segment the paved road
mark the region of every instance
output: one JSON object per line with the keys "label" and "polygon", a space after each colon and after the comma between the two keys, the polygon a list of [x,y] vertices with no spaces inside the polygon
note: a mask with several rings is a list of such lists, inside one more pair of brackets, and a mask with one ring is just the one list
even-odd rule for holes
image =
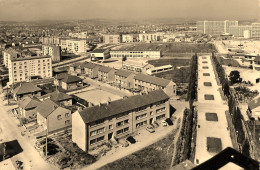
{"label": "paved road", "polygon": [[[217,85],[216,78],[214,73],[210,56],[199,56],[198,59],[198,100],[197,104],[198,114],[198,122],[196,143],[195,164],[199,164],[209,159],[217,153],[212,153],[208,152],[207,147],[207,137],[217,138],[221,139],[222,146],[222,150],[228,147],[232,147],[232,144],[229,130],[227,129],[228,125],[225,114],[225,111],[228,110],[228,106],[224,104],[224,102],[221,98],[219,91],[220,86]],[[206,113],[216,113],[219,121],[206,121]],[[205,100],[204,94],[214,95],[214,100]],[[203,82],[211,82],[212,86],[205,86]],[[211,76],[203,76],[203,73],[209,73]],[[237,169],[234,167],[227,167],[233,169]],[[209,68],[205,68],[206,65]]]}
{"label": "paved road", "polygon": [[[12,160],[16,160],[18,159],[24,162],[24,168],[25,170],[29,169],[42,170],[53,170],[58,169],[53,166],[46,163],[36,150],[34,148],[27,137],[25,136],[21,136],[21,132],[17,125],[17,119],[11,116],[13,115],[7,112],[7,106],[3,106],[4,103],[1,99],[0,104],[0,115],[1,113],[0,120],[0,129],[2,129],[2,133],[0,133],[0,139],[3,139],[3,143],[5,141],[18,140],[18,141],[21,146],[23,150],[23,152],[11,158]],[[4,168],[3,165],[0,164],[1,168]]]}

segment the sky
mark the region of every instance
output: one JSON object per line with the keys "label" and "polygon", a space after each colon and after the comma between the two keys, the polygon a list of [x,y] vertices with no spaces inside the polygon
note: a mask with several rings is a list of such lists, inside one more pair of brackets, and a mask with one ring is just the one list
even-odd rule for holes
{"label": "sky", "polygon": [[202,19],[213,19],[217,20],[224,19],[260,19],[260,0],[0,0],[0,21],[22,21],[45,20],[62,20],[79,19],[77,20],[94,18],[111,19],[124,19],[161,18],[179,18]]}

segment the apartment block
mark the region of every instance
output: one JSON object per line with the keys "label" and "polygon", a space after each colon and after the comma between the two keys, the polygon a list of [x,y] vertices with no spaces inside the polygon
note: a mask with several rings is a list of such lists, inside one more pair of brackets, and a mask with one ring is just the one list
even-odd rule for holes
{"label": "apartment block", "polygon": [[111,58],[122,58],[123,56],[129,58],[160,58],[161,56],[161,51],[151,50],[142,50],[138,51],[134,50],[111,50],[110,53]]}
{"label": "apartment block", "polygon": [[29,81],[33,79],[40,78],[48,78],[52,77],[52,61],[50,56],[20,56],[16,57],[12,57],[8,60],[9,80],[10,83],[14,83],[24,81]]}
{"label": "apartment block", "polygon": [[59,45],[60,43],[60,37],[52,36],[48,37],[41,37],[39,38],[39,42],[43,43],[41,44],[46,44]]}
{"label": "apartment block", "polygon": [[260,23],[252,23],[251,37],[254,38],[260,38]]}
{"label": "apartment block", "polygon": [[145,127],[149,124],[151,124],[155,121],[159,121],[165,118],[170,118],[169,100],[169,96],[161,90],[156,90],[144,95],[140,95],[132,96],[128,98],[120,100],[113,101],[109,103],[95,106],[87,108],[81,111],[78,111],[72,114],[72,141],[76,143],[82,150],[87,151],[92,149],[96,147],[102,143],[108,141],[113,138],[122,138],[139,130]]}
{"label": "apartment block", "polygon": [[108,44],[115,44],[122,43],[122,35],[120,34],[106,34],[108,35],[103,35],[103,43]]}
{"label": "apartment block", "polygon": [[67,52],[73,53],[75,54],[86,53],[87,47],[86,40],[80,39],[66,39],[65,42],[63,40],[61,45],[63,49],[65,44],[66,45],[65,50],[66,48]]}
{"label": "apartment block", "polygon": [[61,59],[61,48],[60,46],[52,45],[43,45],[42,47],[43,55],[47,55],[51,56],[53,62],[59,62]]}
{"label": "apartment block", "polygon": [[69,36],[73,38],[86,39],[87,37],[87,32],[78,32],[76,33],[69,33]]}
{"label": "apartment block", "polygon": [[158,41],[160,39],[157,33],[141,33],[143,34],[139,34],[139,41],[143,42]]}
{"label": "apartment block", "polygon": [[238,21],[233,20],[233,21],[226,20],[224,21],[197,21],[196,26],[197,24],[197,32],[205,34],[218,35],[231,32],[230,31],[229,29],[230,27],[231,26],[238,26]]}
{"label": "apartment block", "polygon": [[252,30],[252,26],[250,25],[241,25],[239,26],[230,26],[229,28],[229,32],[230,34],[235,36],[236,37],[244,37],[244,32],[248,30]]}
{"label": "apartment block", "polygon": [[122,36],[122,40],[123,44],[125,42],[134,42],[134,35],[130,34],[123,34]]}
{"label": "apartment block", "polygon": [[7,69],[9,64],[8,63],[8,62],[11,58],[15,58],[19,56],[21,56],[21,52],[18,51],[11,48],[7,48],[9,49],[2,51],[3,59],[3,64],[4,64]]}

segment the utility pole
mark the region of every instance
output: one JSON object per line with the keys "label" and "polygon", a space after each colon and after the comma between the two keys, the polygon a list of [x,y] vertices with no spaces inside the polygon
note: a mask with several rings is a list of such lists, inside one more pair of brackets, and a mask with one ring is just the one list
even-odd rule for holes
{"label": "utility pole", "polygon": [[46,149],[45,147],[46,151],[45,150],[46,154],[45,152],[46,155],[46,160],[47,158],[47,153],[48,155],[47,151],[49,150],[47,150],[48,136],[48,117],[47,115],[46,122],[46,128],[47,126],[46,131]]}

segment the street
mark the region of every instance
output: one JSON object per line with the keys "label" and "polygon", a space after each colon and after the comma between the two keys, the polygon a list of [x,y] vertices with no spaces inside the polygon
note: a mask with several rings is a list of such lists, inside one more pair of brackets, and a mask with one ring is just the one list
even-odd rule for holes
{"label": "street", "polygon": [[[4,106],[4,102],[2,100],[0,103],[0,114],[1,112],[0,121],[0,128],[1,130],[0,137],[3,141],[2,142],[10,141],[15,139],[18,140],[18,141],[21,146],[23,150],[23,152],[11,158],[8,159],[11,159],[13,163],[17,160],[19,160],[23,162],[25,170],[29,169],[42,170],[53,170],[57,169],[55,166],[51,165],[44,161],[42,157],[38,153],[30,142],[27,136],[21,136],[21,131],[18,127],[17,125],[18,121],[12,114],[13,113],[7,113],[7,109],[11,107],[9,106]],[[1,170],[10,170],[10,166],[5,165],[4,161],[0,163]],[[3,94],[1,94],[2,98]]]}

